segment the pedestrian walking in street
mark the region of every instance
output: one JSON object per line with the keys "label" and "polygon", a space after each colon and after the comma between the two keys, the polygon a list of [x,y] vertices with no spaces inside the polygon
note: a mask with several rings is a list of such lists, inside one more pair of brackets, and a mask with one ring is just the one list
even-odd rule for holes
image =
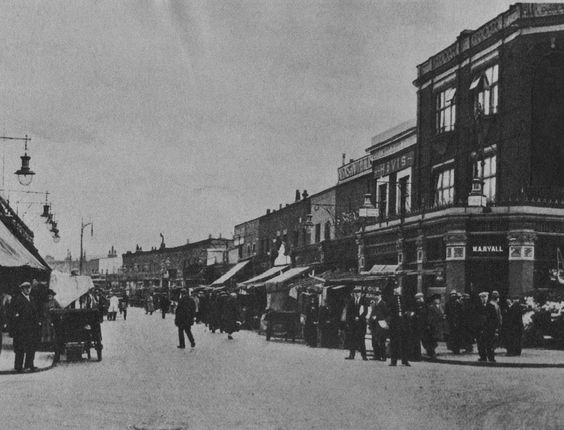
{"label": "pedestrian walking in street", "polygon": [[163,295],[160,302],[160,308],[162,316],[162,319],[165,319],[166,314],[169,310],[170,305],[170,301],[168,297],[165,295]]}
{"label": "pedestrian walking in street", "polygon": [[368,322],[371,333],[373,353],[373,360],[382,361],[386,361],[386,343],[389,333],[390,311],[387,305],[382,298],[381,292],[379,289],[375,291],[375,297],[371,302],[368,317]]}
{"label": "pedestrian walking in street", "polygon": [[495,338],[499,335],[500,321],[496,307],[490,302],[488,302],[488,292],[481,292],[479,295],[481,303],[477,308],[476,311],[478,319],[478,325],[477,344],[480,357],[478,361],[486,362],[485,361],[495,362]]}
{"label": "pedestrian walking in street", "polygon": [[127,319],[128,300],[128,298],[129,297],[125,296],[120,300],[119,305],[120,310],[123,315],[124,321]]}
{"label": "pedestrian walking in street", "polygon": [[476,317],[474,304],[469,294],[463,292],[461,300],[461,309],[460,332],[460,345],[467,354],[473,352],[473,345],[475,341],[476,333]]}
{"label": "pedestrian walking in street", "polygon": [[356,286],[348,298],[344,310],[344,314],[341,320],[345,322],[345,349],[349,349],[349,354],[345,359],[350,360],[354,359],[356,351],[360,352],[363,360],[367,360],[365,341],[366,329],[366,320],[368,309],[365,296],[362,293],[362,287]]}
{"label": "pedestrian walking in street", "polygon": [[396,366],[399,358],[404,366],[410,366],[408,358],[409,350],[410,326],[410,318],[413,312],[407,307],[407,303],[402,295],[402,290],[400,285],[394,285],[393,296],[390,305],[390,336],[391,358],[390,366]]}
{"label": "pedestrian walking in street", "polygon": [[305,316],[304,327],[303,331],[304,335],[304,340],[307,345],[313,347],[317,347],[317,335],[318,315],[319,313],[317,303],[317,296],[315,295],[309,297],[309,302],[307,303],[304,316]]}
{"label": "pedestrian walking in street", "polygon": [[232,292],[227,298],[223,306],[222,313],[222,319],[223,327],[224,331],[228,334],[228,339],[231,340],[233,339],[232,334],[237,331],[240,323],[239,312],[239,307],[236,293]]}
{"label": "pedestrian walking in street", "polygon": [[10,303],[11,297],[7,294],[1,294],[0,297],[0,355],[2,350],[2,334],[4,330],[8,325],[8,308]]}
{"label": "pedestrian walking in street", "polygon": [[115,295],[110,296],[109,304],[107,318],[108,321],[116,321],[117,314],[119,309],[119,298]]}
{"label": "pedestrian walking in street", "polygon": [[175,315],[175,324],[178,329],[178,335],[179,343],[177,347],[181,349],[185,349],[185,341],[184,334],[185,332],[193,349],[195,346],[195,341],[191,330],[196,314],[196,308],[193,299],[188,295],[187,290],[183,288],[180,292],[181,296],[179,300]]}
{"label": "pedestrian walking in street", "polygon": [[13,339],[13,346],[15,354],[14,368],[19,374],[25,370],[35,371],[34,360],[37,347],[41,334],[41,327],[39,307],[35,300],[30,294],[32,288],[30,282],[23,282],[20,286],[20,292],[13,297],[10,307],[10,328]]}
{"label": "pedestrian walking in street", "polygon": [[410,335],[411,333],[409,359],[411,361],[421,361],[422,359],[421,347],[426,325],[427,317],[427,306],[425,302],[424,296],[421,292],[414,295],[415,300],[413,312],[413,316],[410,321],[411,322]]}
{"label": "pedestrian walking in street", "polygon": [[505,315],[503,322],[505,326],[505,344],[507,351],[506,356],[520,356],[522,349],[522,340],[524,327],[523,320],[523,316],[524,310],[518,297],[513,297],[510,301],[510,305]]}
{"label": "pedestrian walking in street", "polygon": [[338,325],[338,319],[335,315],[333,307],[330,303],[328,303],[320,308],[319,313],[320,345],[323,348],[335,348],[339,346]]}
{"label": "pedestrian walking in street", "polygon": [[452,290],[449,295],[449,299],[445,305],[445,314],[448,327],[448,333],[447,348],[455,354],[460,354],[461,334],[461,327],[462,307],[457,290]]}
{"label": "pedestrian walking in street", "polygon": [[444,313],[442,309],[440,296],[436,295],[433,299],[432,303],[427,307],[426,318],[426,322],[423,345],[426,351],[426,354],[431,358],[436,358],[436,350],[438,343],[442,336],[442,328],[444,317]]}
{"label": "pedestrian walking in street", "polygon": [[146,299],[146,314],[152,315],[154,311],[154,300],[152,295],[150,294],[149,294]]}

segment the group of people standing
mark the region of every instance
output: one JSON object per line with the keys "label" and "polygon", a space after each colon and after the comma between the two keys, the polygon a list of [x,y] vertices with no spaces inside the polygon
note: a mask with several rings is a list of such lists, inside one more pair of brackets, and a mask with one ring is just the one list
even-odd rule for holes
{"label": "group of people standing", "polygon": [[177,347],[181,349],[185,348],[185,335],[187,336],[192,348],[196,346],[191,327],[196,322],[200,322],[206,325],[213,334],[216,330],[227,333],[229,341],[233,339],[233,333],[239,330],[240,322],[240,311],[236,293],[221,292],[210,297],[204,295],[192,294],[191,296],[185,288],[180,290],[180,295],[175,314],[175,324],[178,329],[178,337],[179,343]]}
{"label": "group of people standing", "polygon": [[399,359],[404,366],[410,366],[409,361],[420,361],[422,357],[422,346],[428,358],[435,358],[438,341],[447,338],[447,347],[455,354],[472,352],[474,342],[476,342],[479,354],[479,361],[495,362],[495,349],[499,346],[505,346],[508,356],[520,355],[523,330],[523,309],[518,298],[507,299],[505,305],[500,305],[500,294],[496,291],[479,293],[479,302],[472,301],[470,295],[451,291],[448,300],[443,309],[440,296],[436,295],[427,303],[423,294],[418,292],[411,301],[402,294],[401,287],[396,285],[391,296],[383,299],[381,291],[376,290],[370,300],[364,295],[361,287],[355,287],[345,303],[342,319],[345,325],[345,349],[349,350],[348,360],[354,359],[357,351],[367,361],[365,339],[368,327],[372,336],[373,360],[386,361],[388,353],[386,343],[389,338],[390,366],[396,366]]}

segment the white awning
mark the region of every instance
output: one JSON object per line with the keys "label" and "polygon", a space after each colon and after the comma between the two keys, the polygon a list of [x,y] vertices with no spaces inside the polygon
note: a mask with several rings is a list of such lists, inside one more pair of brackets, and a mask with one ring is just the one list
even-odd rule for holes
{"label": "white awning", "polygon": [[244,267],[248,264],[250,260],[249,260],[238,263],[230,269],[223,275],[212,283],[211,286],[218,286],[223,284],[229,280],[231,278]]}
{"label": "white awning", "polygon": [[368,271],[363,271],[362,270],[361,275],[381,275],[388,274],[392,275],[396,273],[398,266],[399,265],[384,265],[376,264]]}
{"label": "white awning", "polygon": [[55,298],[60,305],[64,308],[94,288],[94,284],[89,276],[72,276],[55,270],[51,272],[50,277],[49,288],[55,292],[56,294]]}
{"label": "white awning", "polygon": [[311,269],[308,267],[299,267],[295,268],[292,268],[288,270],[280,275],[276,277],[271,279],[265,283],[267,292],[273,291],[279,289],[279,287],[285,285],[291,280],[309,271]]}
{"label": "white awning", "polygon": [[242,282],[242,284],[247,286],[251,284],[262,283],[272,278],[281,274],[289,268],[289,265],[284,265],[282,266],[275,266],[256,276],[246,281]]}
{"label": "white awning", "polygon": [[20,241],[6,226],[3,222],[0,222],[0,267],[16,267],[27,266],[43,270],[48,270],[48,268],[35,257],[25,247]]}

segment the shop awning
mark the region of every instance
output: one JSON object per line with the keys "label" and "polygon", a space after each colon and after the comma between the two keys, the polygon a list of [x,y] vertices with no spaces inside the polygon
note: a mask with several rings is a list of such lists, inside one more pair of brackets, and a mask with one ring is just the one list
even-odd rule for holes
{"label": "shop awning", "polygon": [[296,268],[292,268],[288,270],[276,277],[269,280],[265,283],[267,293],[277,291],[288,287],[292,280],[304,274],[311,269],[308,267],[298,267]]}
{"label": "shop awning", "polygon": [[64,308],[90,291],[94,286],[92,279],[88,276],[73,276],[57,271],[52,271],[50,277],[49,288],[55,292],[56,294],[55,298],[60,305]]}
{"label": "shop awning", "polygon": [[261,284],[281,274],[289,268],[289,265],[285,265],[281,266],[275,266],[256,276],[252,278],[241,283],[244,286],[251,286],[255,284]]}
{"label": "shop awning", "polygon": [[361,272],[361,275],[395,275],[397,271],[398,267],[397,265],[387,265],[375,264],[369,271],[365,271]]}
{"label": "shop awning", "polygon": [[212,283],[211,286],[214,287],[222,285],[234,276],[249,263],[250,260],[249,260],[238,263],[230,269],[223,275]]}
{"label": "shop awning", "polygon": [[0,224],[0,266],[5,267],[16,267],[27,266],[33,268],[44,270],[49,270],[49,268],[39,261],[1,221]]}

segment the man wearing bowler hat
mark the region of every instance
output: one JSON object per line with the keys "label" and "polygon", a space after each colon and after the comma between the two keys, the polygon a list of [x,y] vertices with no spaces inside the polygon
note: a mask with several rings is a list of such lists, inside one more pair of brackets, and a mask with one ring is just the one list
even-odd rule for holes
{"label": "man wearing bowler hat", "polygon": [[500,321],[499,320],[496,308],[491,302],[488,302],[488,293],[486,292],[479,293],[480,303],[476,309],[478,320],[477,341],[478,351],[480,356],[479,361],[485,362],[486,361],[495,362],[495,352],[494,348],[495,338],[498,333]]}
{"label": "man wearing bowler hat", "polygon": [[195,341],[191,331],[191,328],[194,322],[196,315],[196,306],[194,301],[185,288],[181,289],[181,296],[179,300],[175,315],[175,325],[177,326],[178,330],[179,345],[177,347],[181,349],[185,349],[185,343],[184,332],[187,336],[193,349],[195,346]]}
{"label": "man wearing bowler hat", "polygon": [[370,308],[370,313],[368,319],[372,337],[372,345],[374,353],[373,360],[386,361],[386,341],[389,331],[390,312],[387,304],[382,299],[381,291],[379,289],[375,291],[375,298],[371,301]]}
{"label": "man wearing bowler hat", "polygon": [[35,371],[34,361],[35,353],[39,339],[41,335],[41,326],[39,310],[34,298],[30,294],[32,287],[29,282],[24,282],[19,286],[20,292],[15,295],[11,303],[10,315],[11,323],[11,331],[13,338],[13,344],[15,355],[14,369],[19,373],[23,372],[24,370]]}
{"label": "man wearing bowler hat", "polygon": [[366,319],[368,308],[365,298],[362,294],[362,287],[356,286],[347,301],[345,309],[345,321],[346,325],[345,338],[345,348],[349,350],[349,356],[344,358],[350,360],[354,359],[356,350],[360,351],[363,360],[367,360],[365,343],[366,327]]}

